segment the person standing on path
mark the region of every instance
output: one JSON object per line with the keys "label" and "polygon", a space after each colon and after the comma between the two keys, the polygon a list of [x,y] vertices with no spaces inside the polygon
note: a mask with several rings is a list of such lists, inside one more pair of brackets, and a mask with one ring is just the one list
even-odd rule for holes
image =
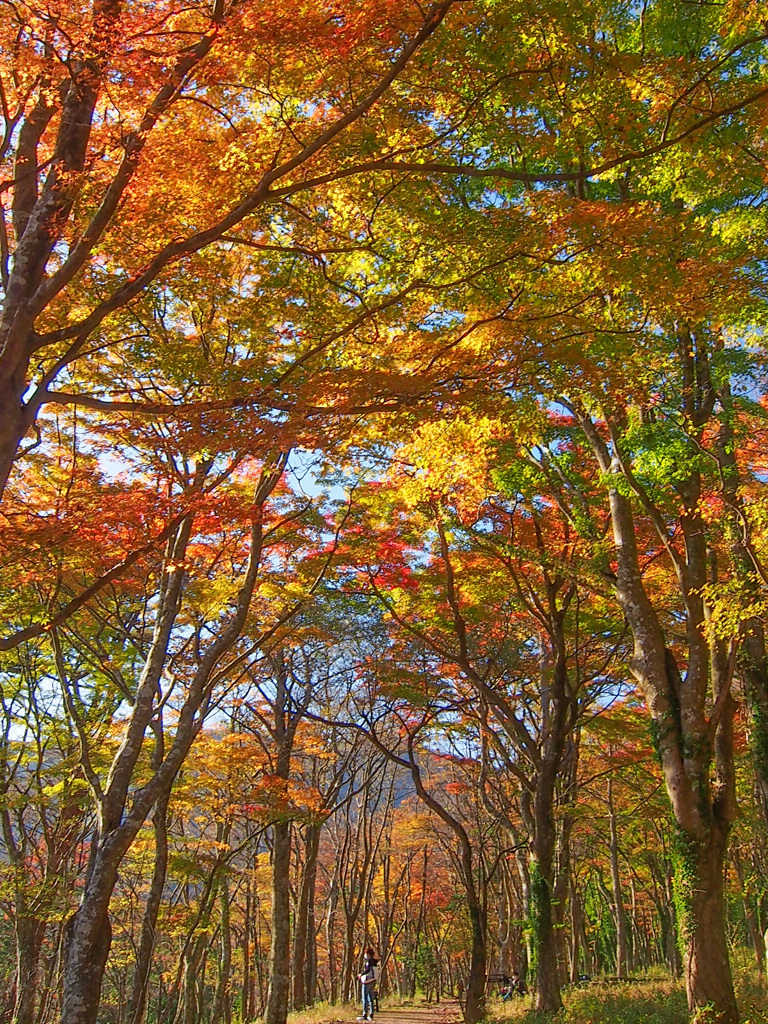
{"label": "person standing on path", "polygon": [[359,975],[362,991],[363,1014],[358,1020],[372,1021],[374,1016],[374,993],[378,975],[378,961],[375,957],[373,949],[369,947],[365,949],[365,959],[363,972]]}

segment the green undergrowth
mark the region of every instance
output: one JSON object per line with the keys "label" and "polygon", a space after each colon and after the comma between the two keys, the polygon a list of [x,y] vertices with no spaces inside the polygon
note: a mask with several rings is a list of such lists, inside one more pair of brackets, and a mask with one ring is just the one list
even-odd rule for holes
{"label": "green undergrowth", "polygon": [[756,972],[737,979],[737,1000],[741,1016],[741,1024],[768,1024],[768,1003],[765,983],[758,979]]}
{"label": "green undergrowth", "polygon": [[[563,1024],[647,1024],[689,1024],[685,996],[682,986],[674,982],[655,979],[645,983],[621,983],[610,985],[598,982],[589,984],[581,988],[566,989],[563,994],[564,1008],[554,1019]],[[530,998],[513,1003],[493,1003],[489,1008],[489,1017],[496,1022],[510,1021],[514,1024],[552,1024],[553,1016],[530,1009]]]}
{"label": "green undergrowth", "polygon": [[[613,984],[594,982],[580,988],[566,989],[563,993],[564,1009],[554,1016],[532,1010],[530,998],[509,1003],[493,1000],[488,1006],[488,1019],[496,1024],[598,1024],[691,1024],[682,981],[653,978],[646,981]],[[765,986],[754,973],[744,973],[736,979],[737,996],[742,1024],[768,1024],[768,1004]]]}

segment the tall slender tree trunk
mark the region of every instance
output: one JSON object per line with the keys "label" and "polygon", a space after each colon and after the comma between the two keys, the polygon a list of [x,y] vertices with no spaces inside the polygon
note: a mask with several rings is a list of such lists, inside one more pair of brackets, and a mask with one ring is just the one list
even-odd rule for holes
{"label": "tall slender tree trunk", "polygon": [[530,871],[531,883],[531,927],[536,977],[535,1008],[545,1012],[556,1012],[562,1005],[552,902],[553,890],[553,861],[555,837],[554,822],[537,821],[537,833],[533,843]]}
{"label": "tall slender tree trunk", "polygon": [[571,873],[570,884],[570,936],[571,940],[569,954],[569,981],[573,986],[579,982],[580,937],[582,926],[582,914],[580,897],[575,875]]}
{"label": "tall slender tree trunk", "polygon": [[60,976],[59,968],[64,927],[63,922],[58,922],[53,931],[50,942],[50,952],[46,958],[44,974],[39,988],[41,997],[37,1009],[36,1022],[47,1022],[50,1018],[52,1005],[58,994],[58,988],[56,981]]}
{"label": "tall slender tree trunk", "polygon": [[326,917],[326,942],[328,951],[329,995],[331,1004],[335,1005],[339,998],[339,983],[338,960],[336,950],[336,921],[338,898],[338,883],[337,878],[338,864],[334,870],[334,875],[331,885],[331,889]]}
{"label": "tall slender tree trunk", "polygon": [[46,928],[45,922],[28,916],[16,917],[14,924],[16,951],[15,1001],[12,1020],[13,1024],[34,1024],[36,1002],[38,991],[37,983],[41,950]]}
{"label": "tall slender tree trunk", "polygon": [[[522,917],[526,922],[530,922],[532,913],[531,882],[529,864],[525,852],[521,847],[515,851],[515,862],[517,866],[520,883],[522,911]],[[524,943],[520,950],[521,955],[516,965],[522,979],[528,983],[528,974],[532,960],[532,944],[531,929],[526,927],[523,934]]]}
{"label": "tall slender tree trunk", "polygon": [[317,926],[315,914],[314,894],[309,906],[307,936],[307,946],[304,977],[305,981],[305,998],[308,1006],[314,1005],[317,995],[318,972],[317,967]]}
{"label": "tall slender tree trunk", "polygon": [[619,854],[617,820],[613,799],[612,779],[608,780],[607,792],[609,827],[609,850],[614,912],[616,923],[616,974],[620,977],[629,974],[628,961],[627,920],[624,904],[619,859]]}
{"label": "tall slender tree trunk", "polygon": [[413,969],[411,973],[410,990],[409,995],[411,999],[415,999],[417,986],[417,974],[421,944],[421,938],[425,925],[425,915],[427,884],[428,856],[428,849],[425,844],[423,851],[423,859],[421,889],[421,894],[419,902],[419,909],[416,921],[413,950]]}
{"label": "tall slender tree trunk", "polygon": [[472,887],[466,887],[471,928],[471,948],[469,973],[465,995],[466,999],[464,1013],[465,1024],[476,1024],[485,1017],[485,991],[487,958],[486,943],[486,922],[484,910]]}
{"label": "tall slender tree trunk", "polygon": [[245,901],[243,913],[243,936],[242,941],[243,967],[241,997],[241,1020],[245,1022],[249,1021],[252,1015],[251,998],[251,957],[252,953],[251,946],[251,880],[249,875],[246,879]]}
{"label": "tall slender tree trunk", "polygon": [[155,846],[153,873],[143,919],[127,1010],[127,1024],[143,1024],[146,1013],[150,971],[155,942],[157,920],[166,878],[168,858],[167,814],[169,794],[165,794],[158,802],[153,813],[153,826]]}
{"label": "tall slender tree trunk", "polygon": [[536,970],[535,1008],[540,1011],[557,1012],[562,1008],[561,985],[552,901],[555,887],[554,860],[557,836],[554,815],[558,776],[562,768],[569,711],[567,665],[563,628],[564,610],[557,611],[556,596],[553,590],[549,596],[555,653],[549,699],[543,709],[545,732],[542,744],[541,763],[537,771],[534,801],[534,836],[531,845],[531,927]]}
{"label": "tall slender tree trunk", "polygon": [[213,1024],[230,1024],[231,1018],[231,1005],[230,984],[232,960],[232,944],[230,914],[230,897],[228,879],[225,871],[221,876],[219,898],[220,910],[221,952],[218,963],[219,972],[212,1016]]}
{"label": "tall slender tree trunk", "polygon": [[557,839],[553,890],[554,898],[555,937],[558,969],[558,979],[560,988],[569,982],[569,947],[568,936],[569,908],[568,903],[570,880],[570,836],[573,818],[572,814],[567,813],[562,816]]}
{"label": "tall slender tree trunk", "polygon": [[357,914],[351,915],[347,914],[345,918],[342,979],[342,997],[345,1002],[355,999],[356,994],[356,986],[353,981],[355,950],[354,940],[357,921]]}
{"label": "tall slender tree trunk", "polygon": [[304,849],[304,866],[300,886],[295,926],[293,965],[293,1009],[300,1009],[310,1003],[308,979],[308,969],[311,960],[310,948],[314,940],[314,916],[312,909],[314,905],[318,855],[321,827],[318,822],[307,825]]}
{"label": "tall slender tree trunk", "polygon": [[184,956],[183,977],[180,994],[180,998],[175,1018],[175,1024],[196,1024],[199,1012],[202,1008],[198,992],[198,982],[201,964],[207,945],[207,935],[201,934],[188,946]]}
{"label": "tall slender tree trunk", "polygon": [[765,971],[765,946],[757,918],[754,902],[754,895],[745,877],[740,855],[737,847],[732,853],[732,858],[741,891],[743,908],[746,921],[756,958],[756,966],[759,977],[762,981]]}
{"label": "tall slender tree trunk", "polygon": [[266,1024],[285,1024],[288,1011],[290,980],[290,873],[291,821],[278,821],[273,826],[272,897],[271,926],[270,977],[264,1019]]}
{"label": "tall slender tree trunk", "polygon": [[[274,822],[272,829],[271,939],[270,956],[270,975],[264,1017],[265,1024],[286,1024],[289,1005],[291,975],[290,874],[292,821],[286,816]],[[274,659],[275,698],[272,705],[273,721],[268,727],[275,745],[274,775],[287,786],[291,770],[291,759],[296,728],[301,715],[292,699],[290,670],[282,651]],[[280,794],[286,800],[286,791]]]}

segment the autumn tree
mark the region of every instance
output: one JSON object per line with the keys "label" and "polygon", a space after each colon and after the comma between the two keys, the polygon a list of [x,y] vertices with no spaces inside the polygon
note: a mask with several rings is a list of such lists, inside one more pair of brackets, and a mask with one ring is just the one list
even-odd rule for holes
{"label": "autumn tree", "polygon": [[[404,658],[433,676],[439,701],[455,700],[455,715],[478,728],[478,759],[484,763],[478,782],[499,828],[508,831],[509,845],[518,851],[530,930],[538,1008],[551,1011],[559,1008],[561,979],[554,907],[566,905],[568,840],[576,788],[579,720],[602,690],[619,684],[611,674],[624,637],[592,561],[592,551],[554,498],[536,491],[530,460],[503,420],[464,418],[420,427],[414,441],[397,449],[396,468],[387,482],[375,485],[363,500],[367,510],[360,542],[353,547],[354,533],[347,540],[358,562],[359,581],[380,603],[393,628],[391,642]],[[495,780],[508,780],[507,791]]]}
{"label": "autumn tree", "polygon": [[42,969],[44,954],[60,942],[62,925],[71,911],[71,887],[83,863],[85,839],[92,823],[87,804],[87,786],[77,766],[77,746],[75,737],[58,710],[55,695],[42,696],[37,690],[38,672],[50,670],[43,651],[28,651],[16,664],[17,671],[2,674],[2,804],[0,808],[0,830],[5,861],[3,871],[3,910],[12,924],[15,943],[15,977],[9,989],[13,993],[12,1018],[15,1024],[32,1024],[44,1010]]}
{"label": "autumn tree", "polygon": [[[245,651],[254,650],[303,604],[299,593],[281,602],[256,601],[268,561],[267,577],[308,545],[300,522],[312,509],[306,502],[279,491],[287,453],[276,453],[260,466],[241,467],[231,480],[239,460],[227,460],[214,470],[213,461],[191,459],[177,449],[166,464],[168,488],[183,503],[191,492],[206,495],[174,519],[163,559],[149,558],[127,588],[121,588],[97,608],[85,610],[65,628],[52,631],[50,640],[53,659],[49,672],[59,688],[78,743],[80,769],[91,791],[97,825],[90,844],[89,867],[79,907],[68,922],[63,969],[63,1019],[91,1020],[96,1013],[102,975],[110,947],[109,906],[119,866],[153,807],[162,805],[207,715],[238,678],[236,669]],[[103,761],[103,739],[117,715],[122,737]],[[65,483],[58,523],[73,510]],[[146,765],[147,737],[153,735],[155,753]],[[310,516],[307,539],[319,523]],[[316,573],[328,561],[315,562]],[[227,567],[226,583],[219,575]]]}

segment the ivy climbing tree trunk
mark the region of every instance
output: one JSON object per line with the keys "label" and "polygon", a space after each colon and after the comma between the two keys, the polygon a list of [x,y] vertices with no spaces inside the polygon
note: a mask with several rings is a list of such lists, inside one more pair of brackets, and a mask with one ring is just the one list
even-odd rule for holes
{"label": "ivy climbing tree trunk", "polygon": [[[707,585],[716,578],[716,566],[702,513],[702,479],[698,461],[704,429],[712,415],[716,396],[709,377],[708,340],[681,327],[676,346],[681,378],[681,415],[688,428],[686,471],[678,470],[673,484],[680,504],[675,525],[683,544],[678,548],[668,519],[637,478],[622,441],[628,414],[604,402],[602,431],[579,400],[564,399],[589,443],[607,489],[616,560],[615,591],[634,638],[634,651],[629,663],[652,716],[660,761],[677,828],[675,885],[678,926],[686,943],[685,976],[689,1008],[694,1014],[708,1007],[720,1024],[736,1024],[738,1015],[728,955],[723,896],[724,858],[736,807],[732,733],[735,704],[729,692],[736,654],[736,638],[727,643],[707,630],[710,613],[705,597]],[[652,599],[642,569],[638,541],[641,529],[637,514],[655,531],[677,579],[679,604],[685,631],[685,674],[666,634],[663,620]]]}
{"label": "ivy climbing tree trunk", "polygon": [[[170,790],[159,798],[152,814],[153,831],[155,844],[153,872],[144,912],[127,1010],[127,1024],[143,1024],[146,1014],[149,986],[149,979],[155,945],[157,921],[165,885],[168,861],[168,808]],[[155,739],[152,762],[154,769],[160,768],[164,755],[164,738],[161,713],[152,724]]]}
{"label": "ivy climbing tree trunk", "polygon": [[[468,626],[462,612],[461,599],[454,574],[446,529],[435,505],[435,522],[445,574],[446,594],[451,611],[457,646],[456,662],[467,679],[476,687],[482,709],[482,736],[493,738],[493,746],[512,775],[521,783],[520,810],[529,835],[529,855],[525,877],[529,883],[527,906],[535,980],[535,1009],[545,1012],[557,1012],[562,1008],[561,981],[554,910],[556,831],[555,818],[558,782],[565,763],[566,743],[576,726],[578,701],[568,670],[569,655],[564,624],[576,592],[576,584],[562,573],[549,572],[546,536],[535,509],[529,509],[534,525],[534,549],[541,560],[541,579],[535,579],[506,554],[499,555],[509,575],[510,587],[516,591],[541,631],[543,653],[539,691],[539,730],[533,736],[513,702],[508,699],[502,686],[488,686],[486,671],[474,663],[468,640]],[[496,816],[504,821],[512,836],[516,830],[502,809],[496,809]],[[517,753],[511,758],[503,748],[505,743]],[[488,807],[484,773],[483,794]],[[495,728],[491,728],[489,717],[495,721]]]}
{"label": "ivy climbing tree trunk", "polygon": [[[736,413],[730,383],[726,377],[717,394],[723,410],[718,433],[718,457],[721,470],[722,492],[726,508],[726,531],[735,575],[747,602],[759,602],[762,588],[768,585],[768,573],[752,540],[750,523],[741,490],[742,480],[736,456],[737,442],[735,428]],[[751,740],[755,772],[764,818],[768,823],[768,659],[764,623],[760,616],[750,615],[741,623],[742,638],[738,659],[738,670],[743,682],[751,718]]]}
{"label": "ivy climbing tree trunk", "polygon": [[560,758],[555,756],[542,763],[542,768],[538,775],[535,796],[535,829],[530,851],[530,890],[532,949],[535,965],[535,1009],[545,1012],[557,1012],[562,1006],[553,903],[554,883],[554,859],[556,839],[554,816],[555,790]]}

